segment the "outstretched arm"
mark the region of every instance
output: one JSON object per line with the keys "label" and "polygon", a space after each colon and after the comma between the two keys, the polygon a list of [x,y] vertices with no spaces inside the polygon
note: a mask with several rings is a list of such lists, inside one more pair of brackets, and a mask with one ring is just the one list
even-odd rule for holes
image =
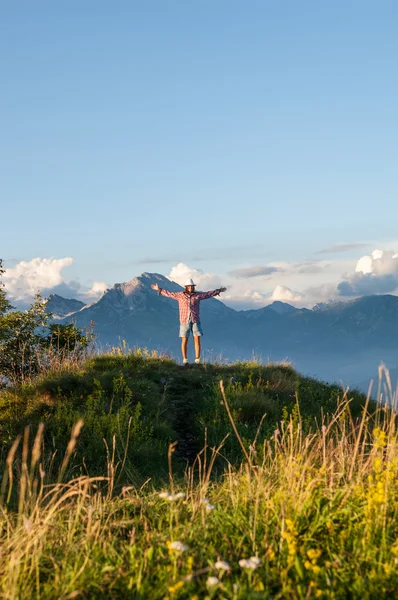
{"label": "outstretched arm", "polygon": [[207,299],[218,295],[221,293],[226,291],[226,287],[222,287],[215,290],[210,291],[206,292],[201,292],[197,293],[197,295],[201,301],[202,300]]}
{"label": "outstretched arm", "polygon": [[172,292],[159,287],[158,284],[151,284],[151,288],[158,292],[158,294],[167,297],[178,300],[178,295],[182,293],[180,292]]}

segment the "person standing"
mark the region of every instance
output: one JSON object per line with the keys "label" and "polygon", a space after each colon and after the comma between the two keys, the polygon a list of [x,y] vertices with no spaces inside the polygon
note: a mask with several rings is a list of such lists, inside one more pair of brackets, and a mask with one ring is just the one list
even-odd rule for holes
{"label": "person standing", "polygon": [[185,283],[185,290],[178,292],[172,292],[161,288],[157,283],[150,286],[161,295],[178,301],[179,307],[180,329],[179,337],[182,339],[181,348],[184,366],[188,364],[187,352],[188,344],[188,339],[191,332],[194,338],[195,354],[195,363],[200,363],[201,347],[201,343],[200,338],[203,334],[200,319],[200,301],[216,296],[226,291],[225,287],[206,292],[195,292],[196,285],[192,279],[188,279]]}

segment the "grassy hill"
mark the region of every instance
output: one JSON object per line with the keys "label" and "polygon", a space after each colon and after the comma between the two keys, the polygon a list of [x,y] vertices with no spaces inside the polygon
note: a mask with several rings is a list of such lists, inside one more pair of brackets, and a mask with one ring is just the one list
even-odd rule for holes
{"label": "grassy hill", "polygon": [[[62,459],[73,426],[80,418],[85,422],[71,462],[81,468],[83,457],[90,473],[106,475],[108,452],[115,439],[117,459],[124,459],[124,477],[129,483],[167,476],[167,449],[170,442],[178,441],[176,449],[177,466],[184,466],[194,459],[206,441],[211,448],[233,431],[222,397],[219,382],[223,383],[236,426],[248,449],[256,434],[259,441],[271,436],[281,420],[300,414],[304,432],[320,426],[325,415],[334,413],[343,397],[342,389],[300,376],[289,364],[261,365],[255,362],[220,366],[210,364],[182,367],[173,361],[140,352],[98,356],[68,370],[50,371],[32,383],[2,394],[0,406],[0,439],[3,459],[18,434],[22,434],[25,426],[30,424],[32,433],[42,421],[45,425],[44,444],[48,455],[57,453],[51,462],[53,471]],[[231,462],[239,461],[243,455],[235,435],[230,435],[223,448]],[[365,397],[355,392],[351,397],[351,412],[354,418],[360,416]]]}
{"label": "grassy hill", "polygon": [[74,365],[66,365],[16,389],[4,391],[0,394],[1,477],[0,598],[125,598],[150,599],[253,598],[398,598],[398,445],[394,413],[368,402],[360,393],[344,394],[340,389],[299,375],[288,365],[263,366],[253,362],[225,366],[205,365],[180,366],[171,361],[139,351],[131,354],[108,354]]}

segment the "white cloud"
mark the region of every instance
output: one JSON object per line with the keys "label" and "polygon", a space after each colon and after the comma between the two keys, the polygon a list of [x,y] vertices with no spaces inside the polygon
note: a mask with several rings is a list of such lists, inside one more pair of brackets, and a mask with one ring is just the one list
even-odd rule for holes
{"label": "white cloud", "polygon": [[266,273],[272,277],[263,277],[257,280],[256,287],[252,286],[254,275],[259,275],[257,268],[239,269],[229,272],[221,278],[218,274],[206,273],[199,269],[195,269],[184,263],[179,263],[171,269],[168,278],[183,286],[188,278],[192,278],[197,285],[198,289],[205,290],[217,288],[224,284],[227,288],[227,292],[222,295],[221,300],[231,307],[238,309],[260,308],[276,300],[287,302],[301,306],[306,299],[304,294],[294,291],[289,286],[282,284],[280,280],[288,282],[292,275],[297,272],[296,263],[284,263],[273,265]]}
{"label": "white cloud", "polygon": [[311,307],[319,302],[340,296],[337,286],[342,279],[342,272],[354,272],[356,261],[340,258],[326,261],[320,260],[286,261],[274,262],[265,268],[273,268],[275,272],[260,273],[261,267],[244,267],[240,265],[224,274],[205,273],[201,270],[195,269],[184,263],[180,263],[173,267],[168,277],[182,285],[191,276],[198,285],[198,289],[211,289],[225,284],[227,291],[221,298],[226,304],[234,308],[241,309],[260,308],[276,300],[293,304],[298,307]]}
{"label": "white cloud", "polygon": [[354,273],[345,275],[344,280],[338,284],[338,288],[339,294],[343,296],[357,296],[369,294],[392,293],[397,291],[398,287],[398,254],[389,250],[382,250],[376,249],[369,255],[362,256],[358,261]]}
{"label": "white cloud", "polygon": [[106,283],[102,282],[95,281],[92,286],[88,291],[82,293],[87,300],[91,302],[96,300],[100,297],[109,286]]}
{"label": "white cloud", "polygon": [[[208,290],[226,286],[228,291],[219,298],[229,306],[239,309],[261,308],[276,300],[289,303],[299,307],[305,306],[310,307],[319,302],[343,296],[352,297],[375,293],[398,293],[398,254],[387,249],[381,243],[377,249],[355,261],[344,259],[321,261],[305,260],[301,262],[275,262],[264,267],[246,267],[238,263],[235,270],[218,274],[194,268],[183,262],[174,265],[167,277],[183,286],[187,278],[191,278],[196,282],[198,290]],[[55,258],[42,258],[38,257],[28,261],[20,261],[9,266],[6,271],[4,281],[11,303],[21,308],[28,305],[39,289],[44,297],[55,292],[63,297],[79,299],[86,303],[96,302],[109,285],[98,280],[85,285],[78,281],[65,278],[65,271],[73,265],[73,257]]]}
{"label": "white cloud", "polygon": [[365,274],[371,273],[372,271],[372,257],[370,256],[363,256],[357,263],[355,270],[355,272]]}
{"label": "white cloud", "polygon": [[304,290],[303,296],[306,300],[304,305],[307,307],[311,307],[321,302],[327,302],[330,300],[335,300],[338,295],[337,284],[335,283],[328,283],[309,287]]}
{"label": "white cloud", "polygon": [[171,280],[176,282],[182,286],[184,286],[186,279],[193,278],[198,290],[208,290],[217,288],[222,286],[220,277],[217,274],[205,273],[201,270],[195,269],[190,267],[184,263],[180,263],[173,267],[167,277]]}
{"label": "white cloud", "polygon": [[270,296],[267,294],[263,294],[258,291],[248,290],[244,293],[244,297],[254,301],[257,302],[264,302]]}
{"label": "white cloud", "polygon": [[385,274],[398,273],[398,259],[397,261],[398,254],[391,251],[385,251],[376,249],[369,255],[363,256],[357,263],[355,272],[366,274],[372,273],[377,274]]}
{"label": "white cloud", "polygon": [[291,289],[286,286],[281,285],[277,285],[273,291],[271,297],[270,297],[272,301],[293,302],[297,303],[302,301],[303,296],[297,292],[292,291]]}
{"label": "white cloud", "polygon": [[4,281],[7,291],[11,297],[17,300],[23,300],[33,297],[38,290],[47,289],[52,288],[62,283],[64,279],[62,275],[62,271],[73,264],[73,258],[69,257],[59,259],[53,258],[35,258],[30,261],[21,261],[15,267],[7,269],[4,277]]}
{"label": "white cloud", "polygon": [[77,281],[68,281],[64,279],[63,270],[73,265],[73,257],[55,258],[43,258],[37,257],[29,261],[21,261],[11,268],[7,268],[4,275],[4,282],[7,293],[12,303],[21,308],[29,304],[38,290],[45,297],[52,293],[56,293],[64,297],[80,299],[84,302],[91,302],[97,300],[106,288],[106,284],[101,282],[95,282],[90,289],[88,286],[83,286]]}

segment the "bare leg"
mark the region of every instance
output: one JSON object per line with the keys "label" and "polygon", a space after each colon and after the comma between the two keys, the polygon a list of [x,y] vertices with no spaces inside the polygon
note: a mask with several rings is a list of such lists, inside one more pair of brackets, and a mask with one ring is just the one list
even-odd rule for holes
{"label": "bare leg", "polygon": [[201,345],[200,336],[194,336],[195,354],[196,359],[200,359],[201,349]]}
{"label": "bare leg", "polygon": [[181,348],[183,359],[187,359],[187,353],[188,337],[184,337],[180,339],[182,340],[181,344]]}

